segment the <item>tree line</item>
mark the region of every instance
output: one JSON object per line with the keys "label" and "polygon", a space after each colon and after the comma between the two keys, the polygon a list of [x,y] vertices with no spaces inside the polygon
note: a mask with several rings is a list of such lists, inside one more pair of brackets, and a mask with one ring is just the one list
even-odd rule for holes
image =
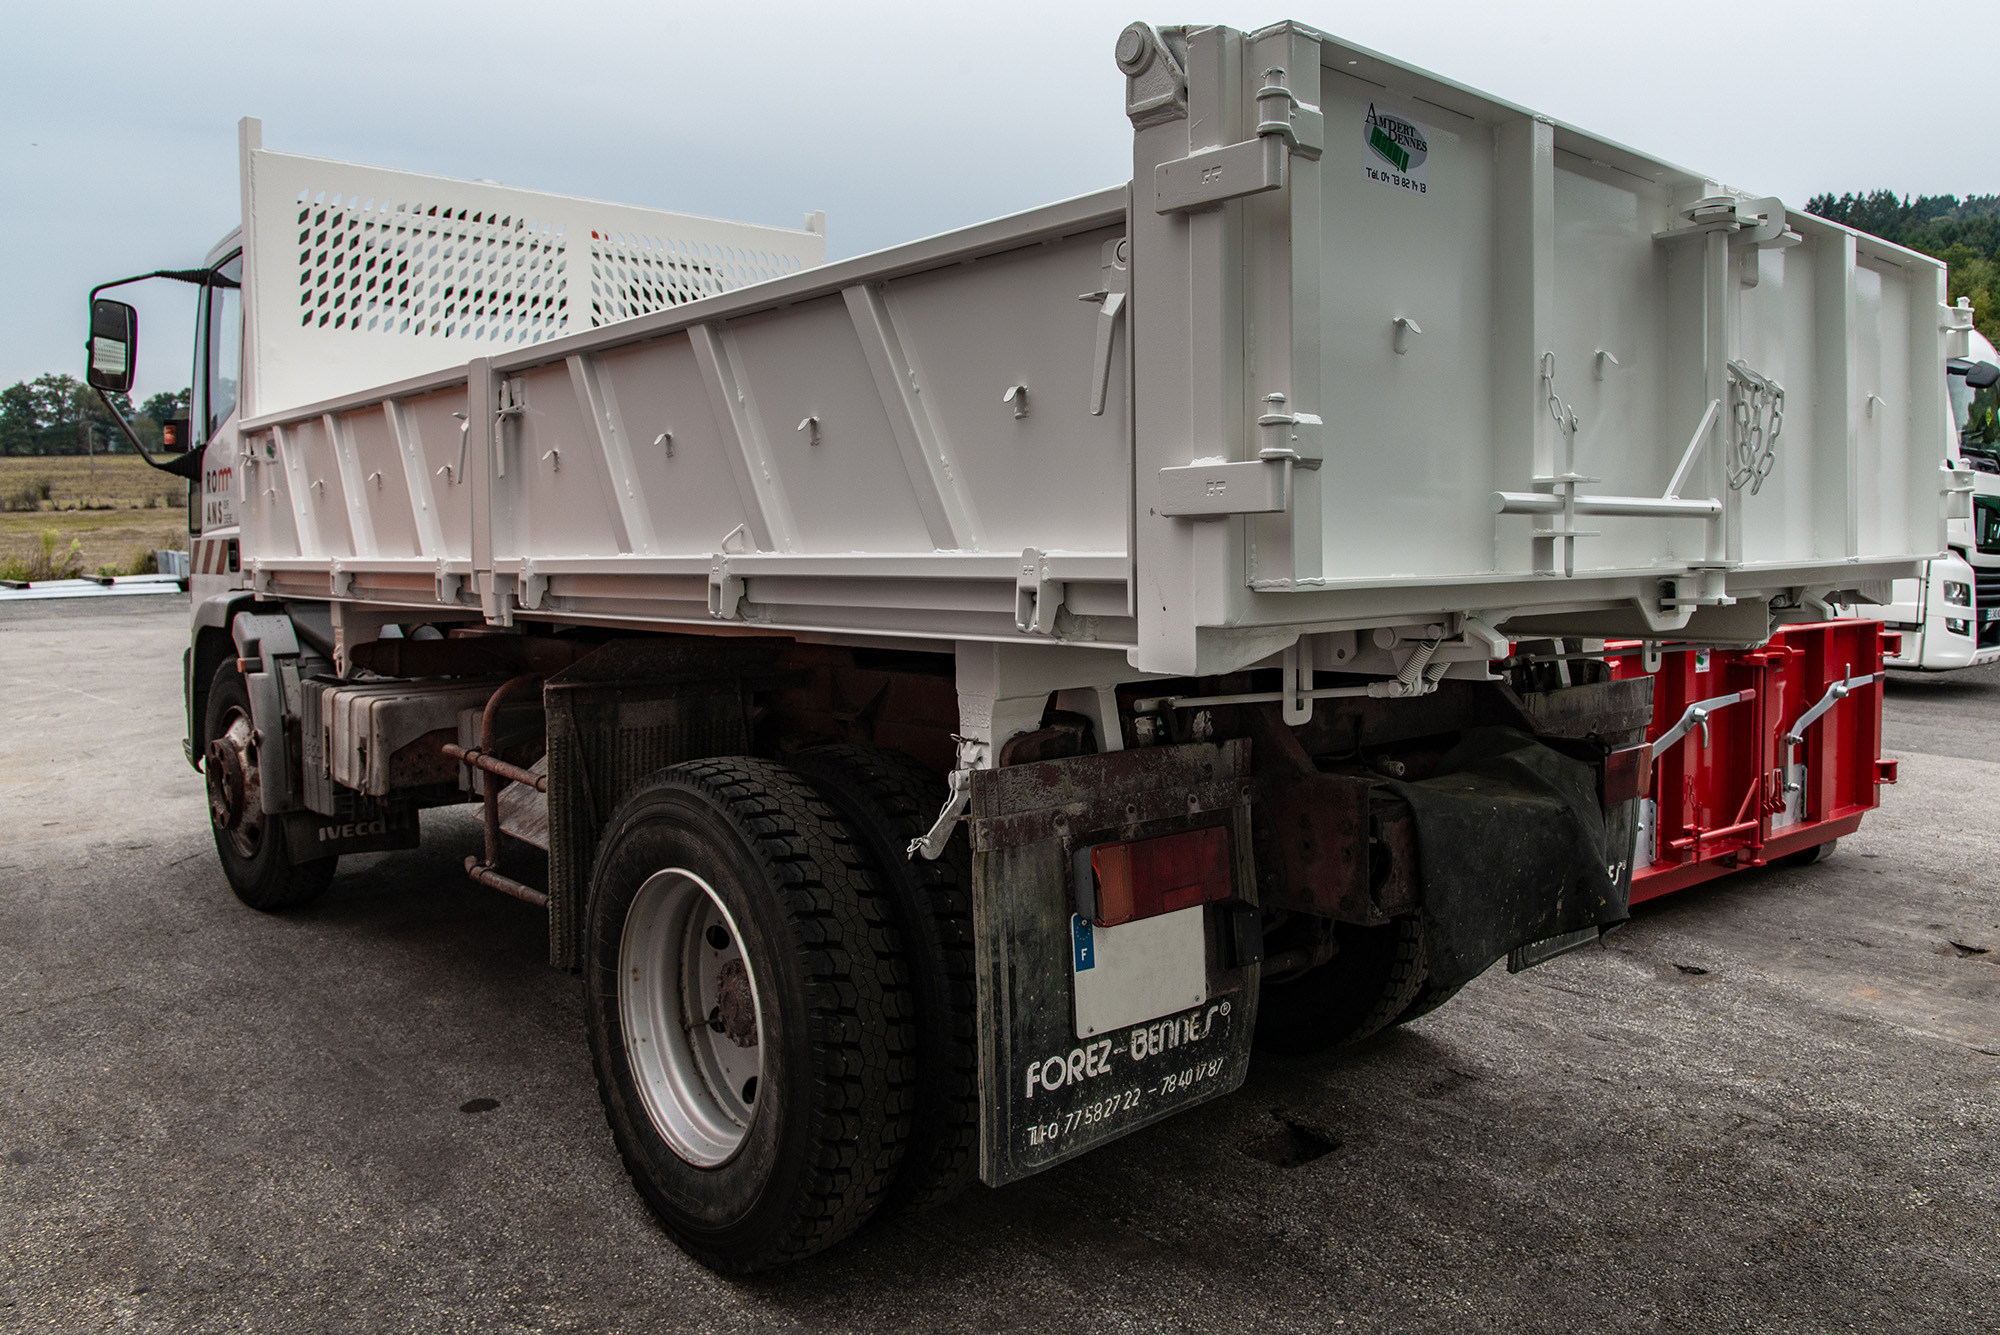
{"label": "tree line", "polygon": [[[130,452],[128,443],[95,392],[68,374],[50,373],[0,389],[0,456],[46,456]],[[135,410],[126,394],[110,396],[150,452],[161,445],[163,423],[187,416],[189,390],[156,393]]]}
{"label": "tree line", "polygon": [[1977,330],[1990,340],[2000,345],[2000,195],[1899,196],[1886,189],[1862,194],[1820,194],[1807,201],[1806,212],[1873,234],[1889,242],[1939,258],[1949,267],[1948,299],[1971,298]]}

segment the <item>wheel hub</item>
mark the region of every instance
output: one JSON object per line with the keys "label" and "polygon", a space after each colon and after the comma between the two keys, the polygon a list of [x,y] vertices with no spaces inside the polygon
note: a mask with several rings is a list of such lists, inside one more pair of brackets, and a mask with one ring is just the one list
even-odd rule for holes
{"label": "wheel hub", "polygon": [[254,856],[263,821],[255,736],[248,717],[240,711],[232,711],[226,719],[223,732],[211,741],[205,753],[204,768],[211,818],[217,830],[227,835],[243,856]]}
{"label": "wheel hub", "polygon": [[712,887],[693,872],[677,868],[656,873],[640,887],[628,912],[620,944],[618,983],[625,1053],[652,1125],[678,1156],[699,1167],[720,1167],[739,1152],[755,1119],[758,1089],[763,1074],[762,1015],[755,972],[744,952],[735,922]]}
{"label": "wheel hub", "polygon": [[710,1028],[720,1033],[739,1048],[754,1048],[758,1043],[755,1002],[747,969],[740,958],[725,961],[718,972],[716,992],[718,998]]}

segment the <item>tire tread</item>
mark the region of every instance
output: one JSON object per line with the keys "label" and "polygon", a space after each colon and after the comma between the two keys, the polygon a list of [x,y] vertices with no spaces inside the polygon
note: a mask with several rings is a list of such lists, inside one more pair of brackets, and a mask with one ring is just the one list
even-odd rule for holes
{"label": "tire tread", "polygon": [[956,834],[938,859],[920,862],[907,856],[907,843],[929,830],[946,796],[945,782],[909,755],[877,747],[843,742],[796,752],[791,761],[843,814],[874,855],[880,879],[897,894],[916,998],[920,1067],[915,1120],[905,1160],[890,1190],[887,1208],[921,1213],[938,1207],[959,1194],[976,1176],[979,1123],[976,962],[974,948],[970,849],[965,839]]}
{"label": "tire tread", "polygon": [[[751,758],[720,758],[673,765],[642,780],[612,820],[600,853],[600,869],[618,846],[615,836],[664,786],[690,789],[725,814],[778,897],[794,945],[807,996],[806,1028],[813,1053],[805,1115],[813,1121],[800,1188],[785,1227],[755,1254],[722,1254],[682,1236],[681,1245],[713,1268],[744,1273],[781,1266],[826,1249],[858,1229],[876,1210],[898,1164],[909,1132],[915,1083],[910,991],[893,904],[877,883],[867,853],[831,806],[802,778],[775,763]],[[613,1127],[628,1174],[643,1196],[655,1200],[646,1168],[613,1119]],[[620,1099],[599,1052],[596,1078],[608,1108]]]}

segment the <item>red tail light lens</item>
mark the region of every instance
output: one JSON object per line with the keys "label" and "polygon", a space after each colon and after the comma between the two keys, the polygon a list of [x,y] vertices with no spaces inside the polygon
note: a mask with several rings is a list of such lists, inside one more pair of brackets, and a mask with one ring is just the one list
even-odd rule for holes
{"label": "red tail light lens", "polygon": [[1207,827],[1186,832],[1096,846],[1089,854],[1093,904],[1085,906],[1087,914],[1099,926],[1109,927],[1231,897],[1233,890],[1228,832],[1224,827]]}

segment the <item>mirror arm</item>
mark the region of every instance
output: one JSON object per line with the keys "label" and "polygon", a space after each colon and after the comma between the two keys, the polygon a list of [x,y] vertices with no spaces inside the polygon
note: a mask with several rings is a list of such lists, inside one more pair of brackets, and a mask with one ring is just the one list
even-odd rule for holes
{"label": "mirror arm", "polygon": [[162,463],[148,452],[129,422],[104,392],[93,387],[95,393],[134,449],[148,465],[156,469],[191,481],[198,475],[202,451],[193,450]]}
{"label": "mirror arm", "polygon": [[[198,476],[203,449],[195,449],[164,463],[157,460],[145,448],[131,425],[103,391],[92,388],[127,440],[146,463],[155,469],[192,481]],[[99,294],[109,289],[158,278],[204,286],[239,288],[240,284],[210,269],[177,270],[163,269],[99,284],[90,291],[89,300],[94,302]]]}
{"label": "mirror arm", "polygon": [[240,288],[240,283],[226,278],[213,270],[160,270],[102,283],[91,289],[88,299],[94,301],[98,294],[109,289],[157,278],[162,278],[194,285],[233,288]]}

